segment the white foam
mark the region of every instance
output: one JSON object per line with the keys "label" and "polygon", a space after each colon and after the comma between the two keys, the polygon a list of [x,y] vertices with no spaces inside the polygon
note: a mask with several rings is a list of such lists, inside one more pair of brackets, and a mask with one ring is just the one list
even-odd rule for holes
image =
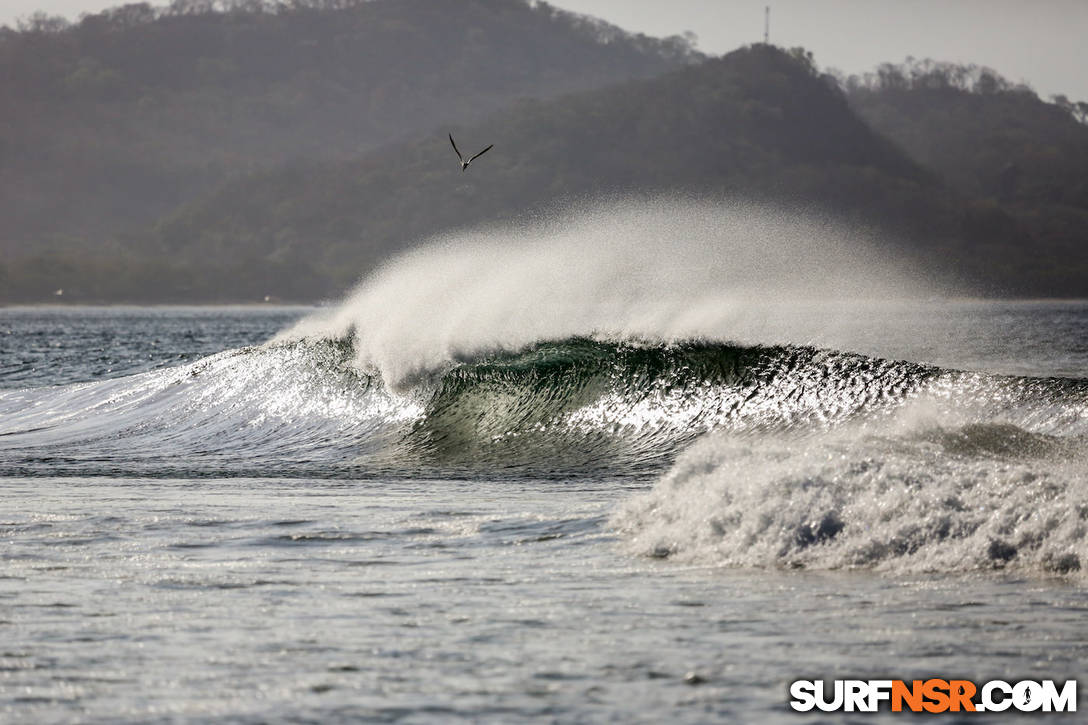
{"label": "white foam", "polygon": [[631,552],[698,563],[748,567],[869,568],[898,573],[1008,569],[1036,574],[1073,573],[1088,565],[1088,461],[1073,441],[1039,436],[1006,424],[924,420],[907,408],[904,420],[878,421],[813,435],[741,437],[723,432],[708,435],[686,451],[652,489],[627,501],[612,519]]}

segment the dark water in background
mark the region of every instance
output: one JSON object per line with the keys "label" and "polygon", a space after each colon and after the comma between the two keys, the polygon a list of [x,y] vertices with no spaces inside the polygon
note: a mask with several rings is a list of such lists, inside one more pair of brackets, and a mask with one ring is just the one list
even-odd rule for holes
{"label": "dark water in background", "polygon": [[226,350],[263,343],[278,331],[313,310],[309,308],[267,306],[263,307],[78,307],[41,307],[0,309],[0,388],[27,388],[78,383],[117,377],[178,365]]}
{"label": "dark water in background", "polygon": [[396,392],[355,365],[351,339],[261,345],[311,310],[298,308],[0,309],[0,720],[23,721],[501,721],[798,721],[786,708],[786,683],[799,677],[953,676],[970,678],[1085,677],[1088,550],[1088,303],[935,303],[866,311],[812,335],[801,317],[792,344],[761,346],[715,341],[668,345],[575,338],[540,341],[521,351],[481,355]]}

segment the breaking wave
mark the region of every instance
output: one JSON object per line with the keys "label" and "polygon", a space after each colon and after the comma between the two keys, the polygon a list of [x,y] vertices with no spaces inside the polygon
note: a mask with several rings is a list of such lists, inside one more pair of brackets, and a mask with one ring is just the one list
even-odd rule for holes
{"label": "breaking wave", "polygon": [[866,425],[807,437],[769,436],[755,441],[714,435],[693,445],[653,489],[630,500],[614,515],[613,522],[633,552],[692,563],[749,567],[872,568],[898,573],[1003,570],[1037,573],[1071,574],[1088,564],[1088,458],[1083,431],[1072,437],[1042,433],[1007,422],[957,423],[938,419],[874,430]]}
{"label": "breaking wave", "polygon": [[872,568],[895,571],[1005,569],[1071,574],[1088,562],[1088,381],[971,373],[866,354],[848,341],[828,344],[877,297],[917,294],[926,286],[886,264],[887,256],[826,221],[759,210],[668,202],[586,214],[577,221],[444,239],[389,263],[339,307],[297,325],[263,346],[223,352],[192,364],[93,383],[0,392],[0,474],[10,476],[454,477],[568,480],[578,477],[657,482],[619,507],[611,523],[633,553],[695,563],[761,567]]}
{"label": "breaking wave", "polygon": [[925,367],[803,347],[742,347],[706,342],[654,344],[573,339],[539,343],[517,353],[497,353],[455,365],[437,377],[403,390],[391,391],[378,376],[361,373],[354,367],[352,341],[296,342],[223,353],[186,366],[101,382],[0,393],[0,442],[6,469],[40,473],[109,471],[274,475],[303,475],[332,470],[362,475],[390,475],[429,467],[438,475],[514,472],[534,476],[564,471],[624,476],[658,472],[683,447],[708,430],[724,426],[737,433],[826,425],[860,414],[874,414],[905,399],[936,372]]}

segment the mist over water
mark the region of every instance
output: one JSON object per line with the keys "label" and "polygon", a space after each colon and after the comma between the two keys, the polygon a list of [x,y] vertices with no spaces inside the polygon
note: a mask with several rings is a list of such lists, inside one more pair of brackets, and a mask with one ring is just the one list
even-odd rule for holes
{"label": "mist over water", "polygon": [[375,372],[396,389],[421,377],[484,353],[519,350],[535,342],[580,336],[658,342],[703,338],[751,344],[804,343],[853,319],[867,303],[926,299],[935,289],[894,255],[885,241],[819,215],[748,203],[657,199],[635,200],[562,209],[525,225],[464,232],[438,238],[388,263],[364,281],[334,312],[304,321],[275,339],[344,339],[353,335],[359,365]]}

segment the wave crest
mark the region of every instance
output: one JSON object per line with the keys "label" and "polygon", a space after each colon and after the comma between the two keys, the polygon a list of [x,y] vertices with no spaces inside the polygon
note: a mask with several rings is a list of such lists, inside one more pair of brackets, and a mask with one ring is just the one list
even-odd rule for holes
{"label": "wave crest", "polygon": [[846,303],[862,300],[925,299],[934,291],[876,235],[818,215],[738,202],[650,199],[563,209],[528,224],[450,234],[393,259],[361,283],[345,302],[284,332],[274,341],[354,339],[357,364],[365,371],[377,373],[392,389],[407,389],[448,369],[453,364],[500,352],[515,353],[542,341],[586,337],[608,340],[642,340],[665,343],[694,339],[729,341],[743,345],[807,344],[859,314],[857,305],[813,307],[816,301]]}

